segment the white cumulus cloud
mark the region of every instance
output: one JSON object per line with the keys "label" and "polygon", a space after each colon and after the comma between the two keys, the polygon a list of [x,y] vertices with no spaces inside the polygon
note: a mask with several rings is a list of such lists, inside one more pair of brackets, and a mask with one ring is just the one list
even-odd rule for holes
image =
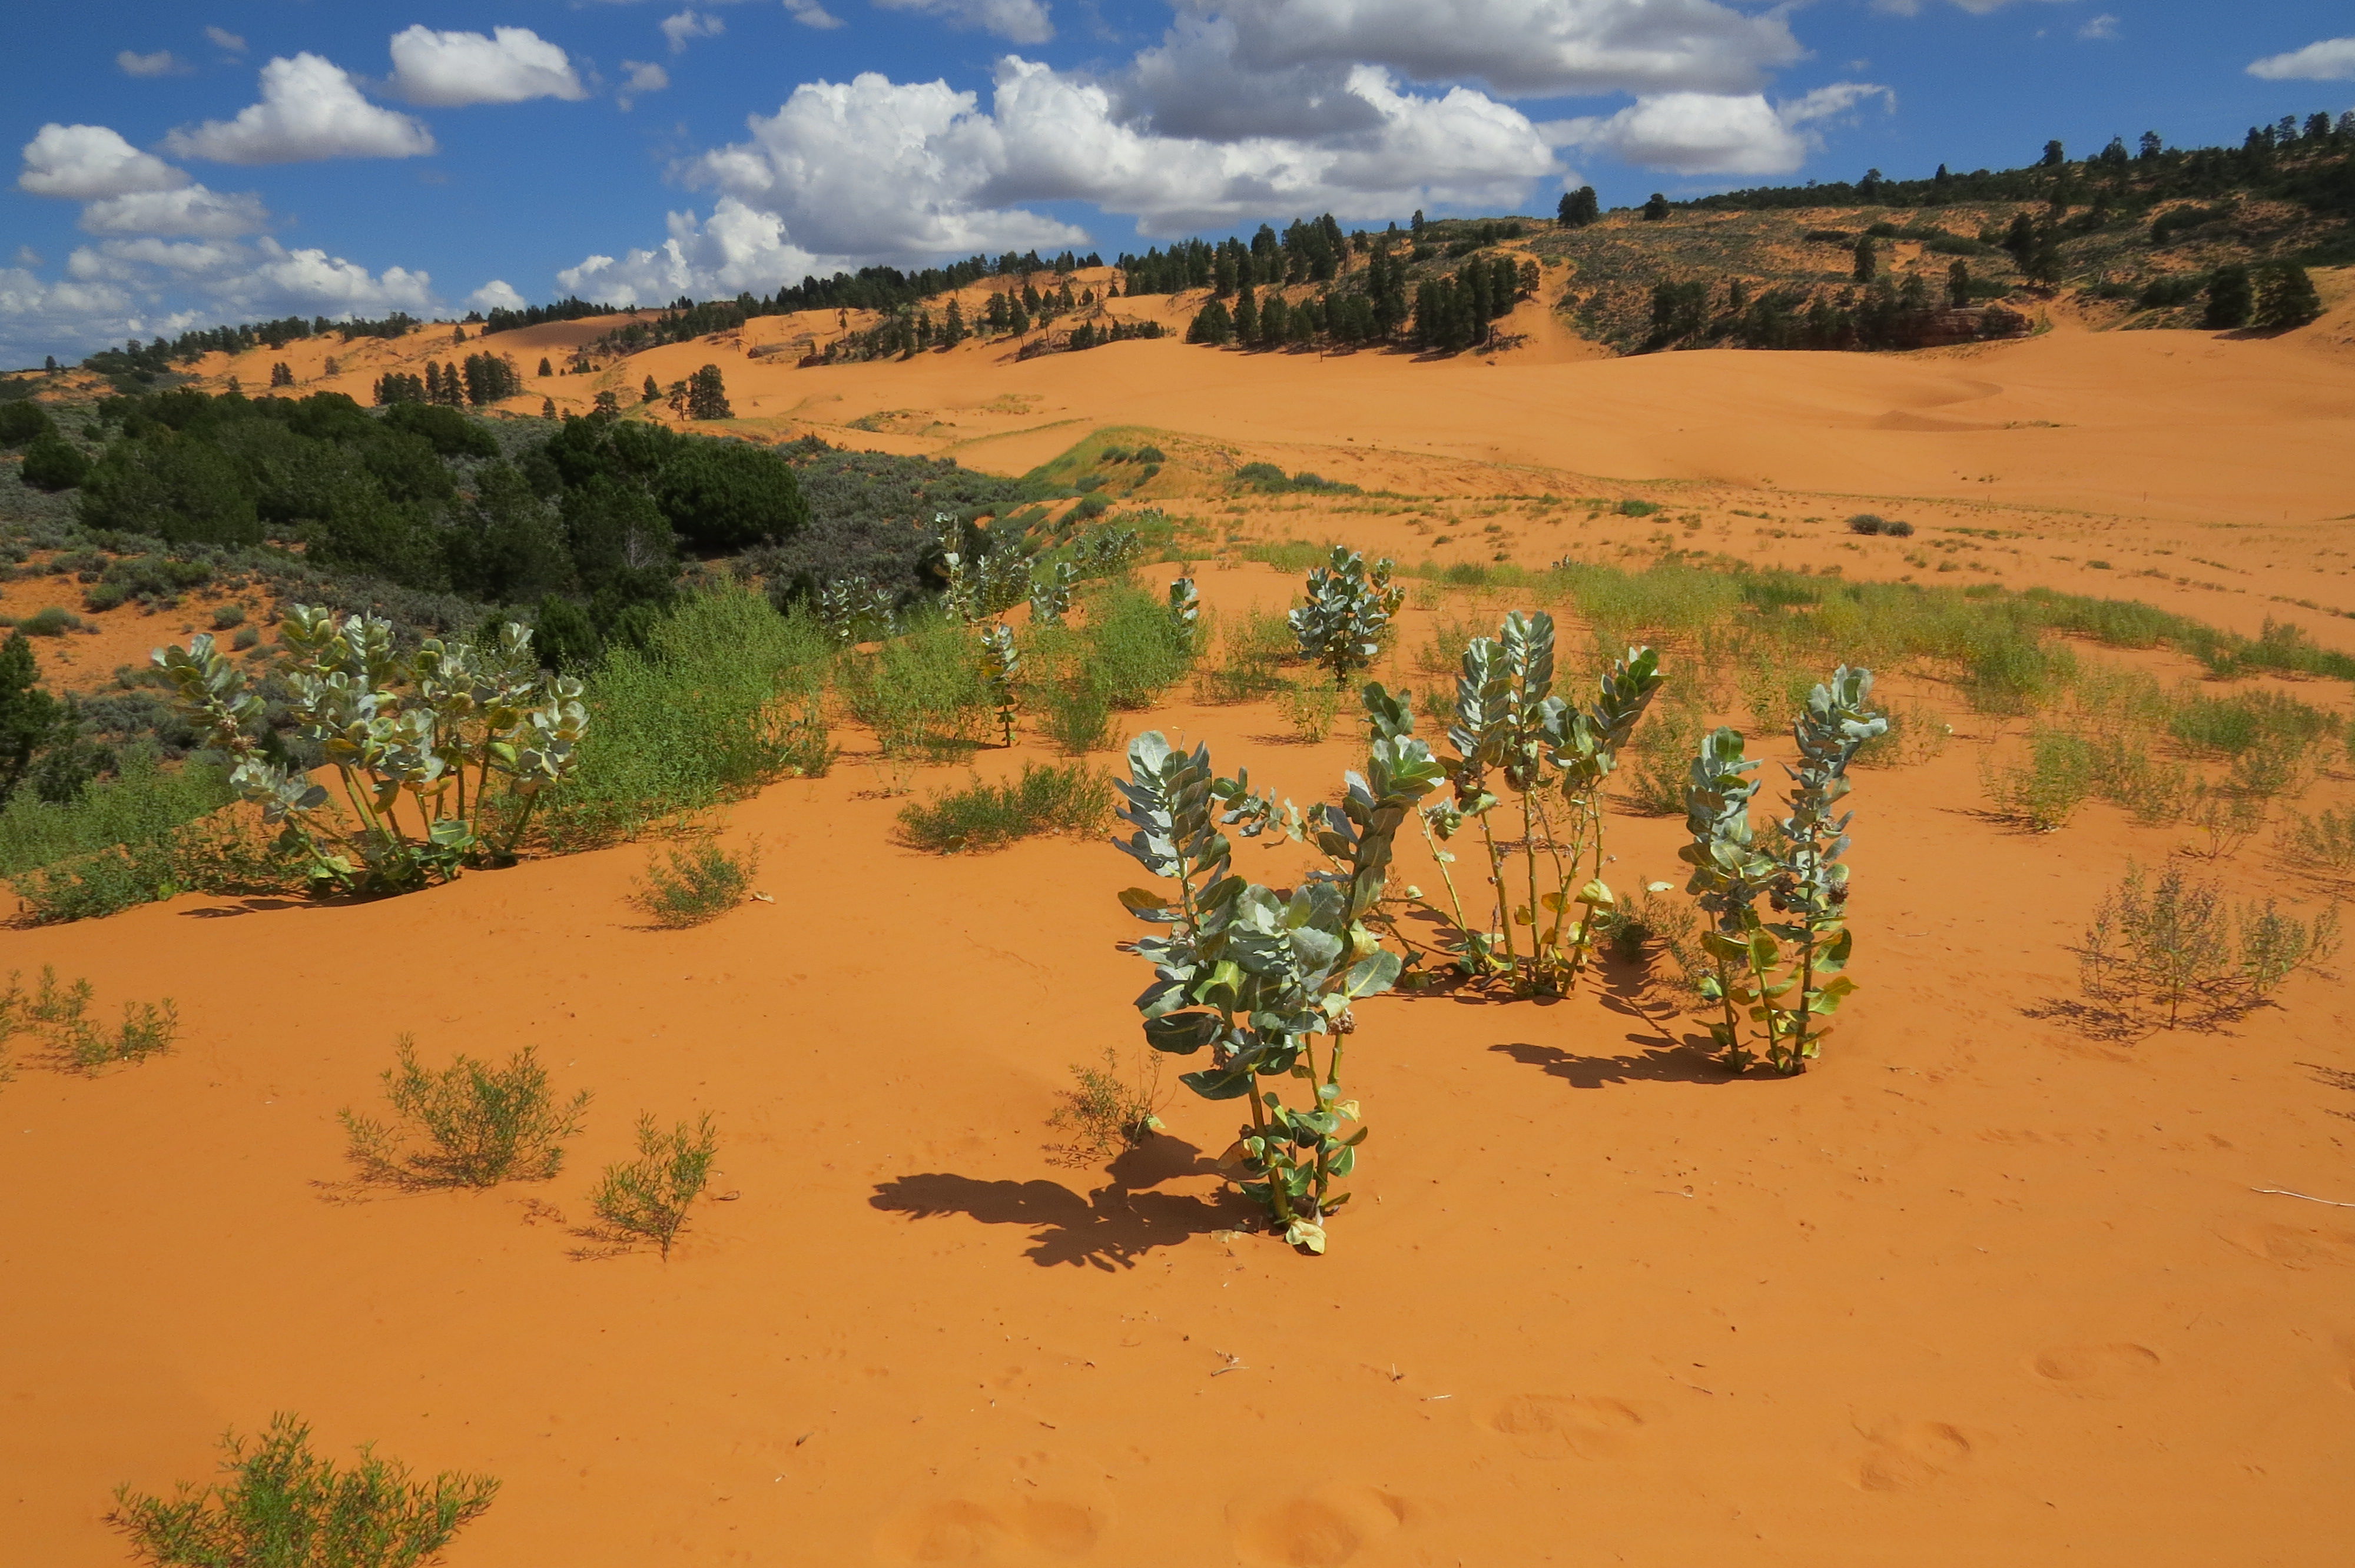
{"label": "white cumulus cloud", "polygon": [[93,201],[85,207],[78,221],[84,231],[102,235],[165,235],[223,238],[257,232],[269,226],[269,215],[258,194],[217,194],[199,183],[167,191],[133,192]]}
{"label": "white cumulus cloud", "polygon": [[272,58],[261,72],[261,99],[228,122],[211,121],[171,132],[166,144],[176,154],[226,163],[253,164],[346,157],[404,157],[432,154],[436,146],[429,131],[414,118],[368,101],[347,72],[321,57],[304,51],[292,58]]}
{"label": "white cumulus cloud", "polygon": [[1715,0],[1180,0],[1181,10],[1199,17],[1219,16],[1232,25],[1242,60],[1262,70],[1301,65],[1381,64],[1414,81],[1476,79],[1506,95],[1683,90],[1729,91],[1756,87],[1766,70],[1802,58],[1781,5],[1753,16]]}
{"label": "white cumulus cloud", "polygon": [[668,42],[670,52],[675,55],[683,53],[691,39],[719,36],[726,31],[724,22],[718,16],[686,9],[663,19],[658,27]]}
{"label": "white cumulus cloud", "polygon": [[2250,75],[2267,79],[2298,79],[2328,80],[2355,79],[2355,37],[2320,40],[2297,50],[2268,57],[2251,63],[2245,69]]}
{"label": "white cumulus cloud", "polygon": [[473,309],[487,313],[495,309],[523,310],[528,302],[520,293],[502,280],[492,280],[469,294],[465,302]]}
{"label": "white cumulus cloud", "polygon": [[527,28],[499,26],[489,36],[467,31],[436,31],[417,24],[390,37],[389,48],[394,69],[390,86],[405,99],[420,105],[451,107],[487,103],[515,103],[546,97],[577,101],[588,96],[564,49]]}
{"label": "white cumulus cloud", "polygon": [[1041,44],[1055,36],[1048,5],[1040,0],[874,0],[875,5],[887,9],[920,12],[938,16],[956,26],[986,31],[1018,44]]}
{"label": "white cumulus cloud", "polygon": [[161,159],[137,149],[108,126],[47,123],[22,150],[23,167],[16,183],[29,194],[90,201],[137,192],[166,191],[189,184],[189,175]]}
{"label": "white cumulus cloud", "polygon": [[1649,168],[1681,174],[1781,175],[1799,169],[1816,144],[1808,125],[1841,115],[1867,98],[1879,97],[1892,110],[1895,97],[1885,86],[1842,82],[1817,89],[1798,99],[1774,104],[1762,94],[1731,95],[1685,92],[1648,95],[1609,117],[1590,117],[1551,123],[1545,129],[1559,144],[1603,149],[1626,161]]}
{"label": "white cumulus cloud", "polygon": [[823,30],[839,28],[845,25],[841,19],[826,10],[817,0],[784,0],[785,10],[796,22],[807,26]]}
{"label": "white cumulus cloud", "polygon": [[145,78],[184,74],[191,69],[167,49],[144,54],[126,49],[118,52],[115,58],[118,68],[128,76]]}
{"label": "white cumulus cloud", "polygon": [[671,85],[667,70],[658,63],[625,60],[621,63],[628,75],[615,93],[619,106],[625,111],[632,108],[636,98],[645,94],[666,90]]}

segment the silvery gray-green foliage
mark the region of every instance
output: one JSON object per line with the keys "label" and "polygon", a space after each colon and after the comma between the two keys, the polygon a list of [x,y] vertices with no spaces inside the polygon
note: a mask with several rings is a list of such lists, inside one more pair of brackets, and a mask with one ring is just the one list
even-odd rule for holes
{"label": "silvery gray-green foliage", "polygon": [[1060,625],[1070,610],[1081,573],[1069,561],[1059,561],[1033,579],[1029,593],[1033,624],[1039,626]]}
{"label": "silvery gray-green foliage", "polygon": [[991,690],[1001,728],[1002,745],[1012,747],[1018,705],[1019,655],[1013,630],[1001,620],[985,629],[981,640],[984,671]]}
{"label": "silvery gray-green foliage", "polygon": [[[1755,1023],[1767,1065],[1785,1075],[1803,1072],[1832,1026],[1827,1022],[1855,986],[1846,974],[1854,938],[1845,921],[1849,868],[1843,863],[1851,814],[1835,810],[1853,787],[1846,772],[1859,747],[1887,731],[1887,720],[1869,707],[1872,678],[1868,670],[1840,666],[1827,683],[1815,687],[1793,726],[1799,763],[1785,768],[1793,783],[1773,851],[1754,845],[1747,811],[1757,785],[1742,777],[1756,765],[1742,761],[1740,738],[1722,729],[1705,738],[1688,794],[1688,826],[1693,837],[1679,855],[1695,867],[1689,887],[1716,921],[1704,944],[1720,970],[1701,981],[1704,995],[1721,1003],[1725,1017],[1709,1027],[1727,1065],[1740,1071],[1754,1058],[1739,1036],[1741,1012]],[[1763,895],[1776,919],[1763,916],[1756,906]]]}
{"label": "silvery gray-green foliage", "polygon": [[[1574,984],[1592,957],[1603,918],[1615,909],[1615,897],[1604,881],[1602,787],[1661,683],[1657,656],[1650,648],[1632,648],[1602,676],[1594,707],[1582,710],[1553,693],[1556,638],[1550,615],[1508,613],[1497,637],[1473,639],[1463,655],[1448,741],[1456,755],[1446,769],[1452,798],[1423,809],[1422,821],[1446,885],[1451,908],[1435,912],[1453,923],[1447,950],[1461,972],[1475,979],[1505,978],[1522,989],[1559,991]],[[1456,856],[1445,846],[1468,822],[1477,823],[1487,859],[1495,924],[1475,930],[1451,870]],[[1509,794],[1519,809],[1518,840],[1499,839],[1494,815]],[[1377,730],[1397,726],[1377,713],[1369,687],[1369,712]],[[1517,847],[1520,864],[1518,889],[1508,862]],[[1516,935],[1527,930],[1527,953]]]}
{"label": "silvery gray-green foliage", "polygon": [[1118,574],[1140,559],[1146,548],[1142,535],[1135,529],[1107,526],[1077,538],[1070,547],[1070,558],[1080,575],[1093,577]]}
{"label": "silvery gray-green foliage", "polygon": [[[1365,1128],[1343,1135],[1359,1109],[1342,1095],[1340,1070],[1355,1000],[1391,989],[1402,965],[1365,924],[1379,901],[1396,830],[1441,775],[1426,747],[1411,737],[1374,741],[1367,777],[1350,774],[1343,804],[1318,806],[1305,819],[1287,806],[1283,819],[1315,841],[1336,863],[1288,890],[1260,885],[1234,873],[1223,824],[1241,821],[1248,836],[1277,818],[1273,803],[1250,792],[1247,779],[1221,779],[1213,774],[1207,747],[1178,751],[1156,731],[1132,742],[1119,816],[1136,831],[1115,843],[1173,890],[1129,889],[1120,898],[1131,913],[1166,932],[1136,942],[1135,950],[1155,965],[1155,982],[1137,999],[1148,1045],[1181,1056],[1209,1050],[1210,1066],[1180,1076],[1188,1086],[1209,1100],[1246,1098],[1252,1115],[1236,1149],[1249,1173],[1242,1190],[1266,1207],[1291,1244],[1324,1252],[1327,1217],[1344,1202],[1330,1185],[1352,1172]],[[1297,1109],[1261,1084],[1289,1075],[1309,1083],[1314,1099]],[[1316,1041],[1327,1042],[1320,1073]]]}
{"label": "silvery gray-green foliage", "polygon": [[494,649],[432,639],[406,656],[396,649],[389,621],[296,605],[281,623],[282,669],[300,731],[319,741],[343,788],[340,808],[325,786],[265,757],[257,733],[262,705],[208,633],[153,655],[185,712],[233,762],[230,781],[307,859],[314,884],[341,889],[407,890],[433,876],[450,879],[467,863],[510,861],[541,793],[573,772],[587,718],[577,680],[543,675],[530,653],[530,630],[510,622]]}
{"label": "silvery gray-green foliage", "polygon": [[1201,630],[1199,595],[1194,579],[1188,576],[1173,579],[1168,588],[1167,599],[1169,613],[1188,648],[1198,648]]}
{"label": "silvery gray-green foliage", "polygon": [[888,640],[900,632],[899,618],[891,596],[862,574],[829,581],[819,588],[816,601],[820,620],[837,644],[847,647],[862,641]]}
{"label": "silvery gray-green foliage", "polygon": [[1337,685],[1347,685],[1350,674],[1369,665],[1380,651],[1380,641],[1403,601],[1403,591],[1392,580],[1393,564],[1385,557],[1369,567],[1361,554],[1336,545],[1327,564],[1311,570],[1306,580],[1306,602],[1286,617],[1303,655],[1333,673]]}

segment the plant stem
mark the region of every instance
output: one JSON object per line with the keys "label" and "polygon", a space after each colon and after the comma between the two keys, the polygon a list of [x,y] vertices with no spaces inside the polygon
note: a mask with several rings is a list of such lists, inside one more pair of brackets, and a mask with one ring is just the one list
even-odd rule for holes
{"label": "plant stem", "polygon": [[1478,813],[1478,817],[1491,867],[1490,882],[1495,890],[1508,970],[1518,970],[1518,952],[1513,938],[1509,891],[1502,874],[1503,855],[1495,840],[1487,820],[1492,807]]}

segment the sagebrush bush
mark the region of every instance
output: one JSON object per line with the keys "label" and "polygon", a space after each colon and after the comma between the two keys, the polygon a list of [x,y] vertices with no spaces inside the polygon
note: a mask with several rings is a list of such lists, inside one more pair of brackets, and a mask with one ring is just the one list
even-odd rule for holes
{"label": "sagebrush bush", "polygon": [[184,1482],[170,1499],[118,1487],[106,1522],[126,1537],[136,1558],[155,1568],[416,1568],[435,1559],[462,1528],[489,1509],[500,1484],[490,1477],[452,1471],[413,1482],[406,1467],[363,1446],[357,1465],[345,1470],[309,1449],[309,1426],[290,1414],[279,1414],[258,1438],[241,1438],[233,1430],[222,1438],[224,1479],[199,1488]]}
{"label": "sagebrush bush", "polygon": [[2341,876],[2355,871],[2355,807],[2342,811],[2326,808],[2318,817],[2298,814],[2294,824],[2286,824],[2281,833],[2281,846],[2286,855],[2305,863],[2308,868]]}
{"label": "sagebrush bush", "polygon": [[717,1149],[716,1130],[708,1112],[693,1125],[681,1121],[665,1132],[651,1113],[642,1113],[636,1127],[637,1158],[608,1166],[591,1200],[595,1212],[615,1239],[654,1242],[666,1261],[693,1203],[707,1186]]}
{"label": "sagebrush bush", "polygon": [[732,853],[709,837],[684,847],[675,847],[651,856],[643,878],[630,895],[630,903],[662,927],[682,928],[708,923],[746,902],[761,862],[757,842]]}
{"label": "sagebrush bush", "polygon": [[945,791],[926,801],[908,803],[898,814],[902,840],[913,847],[942,853],[1001,848],[1021,838],[1055,832],[1088,833],[1103,825],[1112,809],[1112,785],[1105,778],[1077,763],[1060,766],[1026,765],[1018,779],[996,785],[976,779],[968,788]]}
{"label": "sagebrush bush", "polygon": [[577,1134],[591,1095],[584,1089],[569,1100],[558,1099],[532,1048],[526,1045],[498,1067],[461,1054],[445,1069],[429,1069],[418,1062],[412,1039],[405,1035],[397,1042],[397,1065],[381,1075],[393,1120],[380,1120],[346,1108],[338,1114],[349,1138],[348,1156],[366,1179],[400,1185],[489,1187],[508,1180],[546,1180],[561,1169],[564,1140]]}

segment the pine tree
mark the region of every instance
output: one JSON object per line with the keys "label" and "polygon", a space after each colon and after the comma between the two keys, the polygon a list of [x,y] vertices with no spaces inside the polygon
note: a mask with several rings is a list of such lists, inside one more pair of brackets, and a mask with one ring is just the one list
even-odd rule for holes
{"label": "pine tree", "polygon": [[554,374],[550,360],[544,355],[539,361],[537,375],[541,377],[548,377]]}
{"label": "pine tree", "polygon": [[1948,300],[1951,307],[1961,308],[1969,306],[1972,301],[1972,281],[1967,263],[1959,258],[1953,261],[1948,270]]}
{"label": "pine tree", "polygon": [[1270,348],[1281,348],[1286,342],[1289,333],[1289,310],[1281,292],[1271,291],[1265,304],[1259,310],[1256,339],[1260,345]]}
{"label": "pine tree", "polygon": [[652,404],[659,401],[662,396],[661,389],[654,377],[649,374],[645,378],[642,387],[642,404]]}
{"label": "pine tree", "polygon": [[1007,330],[1012,335],[1020,336],[1027,334],[1030,329],[1031,323],[1029,313],[1019,299],[1009,299]]}
{"label": "pine tree", "polygon": [[1565,192],[1558,207],[1557,222],[1561,227],[1574,228],[1586,227],[1597,221],[1600,216],[1599,200],[1593,185],[1584,185],[1573,190]]}
{"label": "pine tree", "polygon": [[272,364],[268,383],[272,388],[294,386],[295,378],[289,366],[282,361]]}
{"label": "pine tree", "polygon": [[551,397],[544,396],[541,417],[545,419],[552,421],[557,418],[557,410]]}
{"label": "pine tree", "polygon": [[940,340],[943,348],[952,348],[963,342],[967,334],[959,302],[953,294],[947,303]]}
{"label": "pine tree", "polygon": [[1868,235],[1859,235],[1854,246],[1852,274],[1854,281],[1862,283],[1869,283],[1876,277],[1878,270],[1878,259],[1871,237]]}
{"label": "pine tree", "polygon": [[2217,268],[2205,290],[2207,301],[2202,323],[2208,330],[2229,330],[2247,325],[2254,312],[2254,302],[2249,269],[2244,265],[2230,264]]}
{"label": "pine tree", "polygon": [[15,631],[0,646],[0,806],[5,806],[43,751],[69,738],[74,726],[67,705],[39,688],[37,662],[31,644],[22,631]]}
{"label": "pine tree", "polygon": [[1233,329],[1237,341],[1247,346],[1257,344],[1259,336],[1259,311],[1252,285],[1244,284],[1239,288],[1233,313]]}
{"label": "pine tree", "polygon": [[1645,221],[1661,221],[1668,217],[1670,210],[1669,203],[1663,193],[1654,192],[1642,208],[1642,216]]}
{"label": "pine tree", "polygon": [[1003,334],[1008,329],[1009,316],[1007,298],[1002,292],[993,291],[989,296],[985,317],[988,329],[994,334]]}
{"label": "pine tree", "polygon": [[1189,325],[1187,335],[1187,342],[1221,347],[1231,340],[1233,329],[1231,314],[1222,302],[1213,299],[1204,304]]}
{"label": "pine tree", "polygon": [[726,397],[722,374],[716,365],[707,364],[697,371],[689,380],[687,399],[687,418],[697,420],[728,419],[734,417]]}
{"label": "pine tree", "polygon": [[2317,291],[2304,268],[2294,262],[2284,260],[2268,263],[2258,270],[2254,278],[2254,303],[2250,324],[2263,330],[2284,330],[2306,324],[2321,315],[2322,306]]}

